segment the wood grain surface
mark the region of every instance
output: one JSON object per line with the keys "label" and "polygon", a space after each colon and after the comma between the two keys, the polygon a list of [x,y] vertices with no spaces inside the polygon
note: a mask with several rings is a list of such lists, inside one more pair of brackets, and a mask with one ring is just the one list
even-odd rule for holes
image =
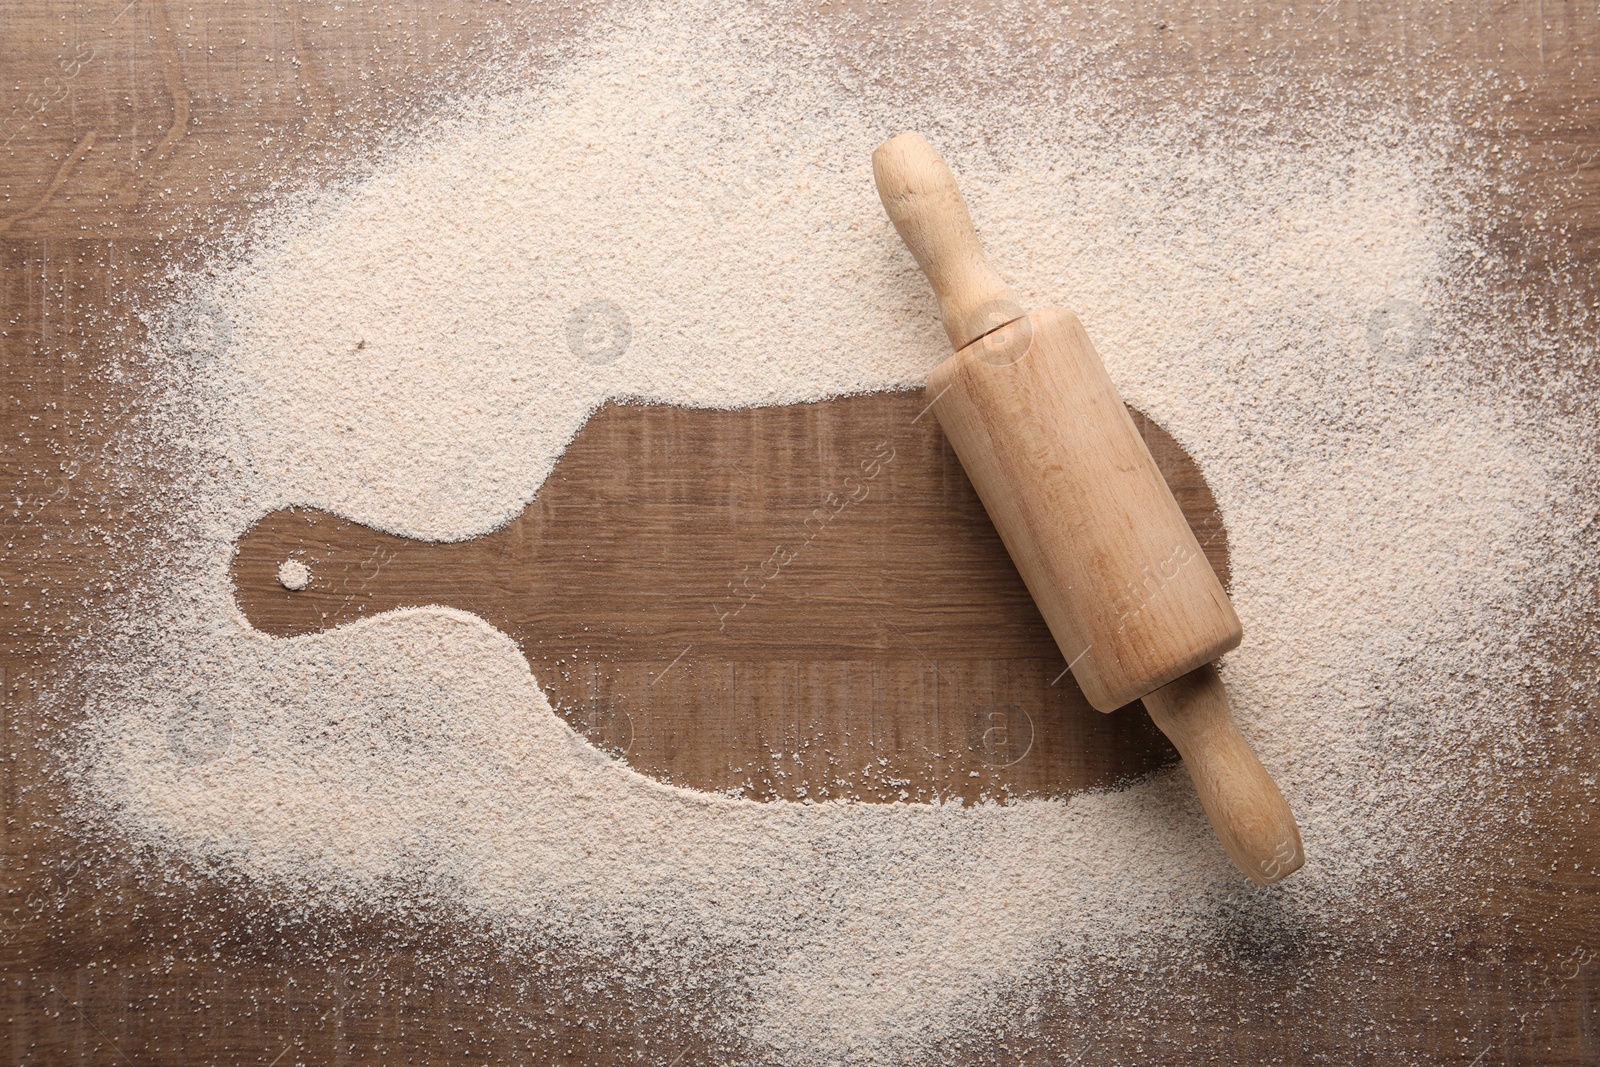
{"label": "wood grain surface", "polygon": [[[827,798],[851,781],[847,795],[874,800],[1017,794],[1057,795],[1124,782],[1170,762],[1174,754],[1137,705],[1107,717],[1088,706],[971,486],[918,391],[732,412],[611,404],[590,418],[525,513],[490,535],[450,545],[408,540],[312,510],[269,514],[241,537],[232,570],[239,605],[254,626],[279,636],[316,631],[397,607],[439,603],[480,614],[517,639],[558,712],[602,747],[624,754],[635,768],[676,783],[767,798]],[[1227,573],[1226,537],[1214,500],[1193,462],[1169,434],[1134,414],[1220,575]],[[278,567],[289,558],[310,564],[310,587],[292,592],[278,582]]]}
{"label": "wood grain surface", "polygon": [[[486,83],[509,55],[540,54],[609,14],[607,5],[518,7],[464,0],[394,4],[25,0],[0,7],[0,546],[0,816],[0,1062],[39,1064],[551,1063],[684,1065],[723,1061],[693,1026],[694,1009],[616,990],[590,960],[510,954],[473,928],[416,927],[384,914],[304,914],[269,893],[197,871],[175,878],[120,843],[92,836],[63,792],[60,760],[76,718],[68,654],[104,638],[100,612],[139,583],[130,562],[167,524],[161,485],[116,443],[142,417],[139,300],[161,296],[168,263],[195,263],[283,194],[337,174],[370,151],[371,131],[418,121],[444,87]],[[1066,1011],[1042,1004],[1030,1038],[961,1037],[945,1053],[960,1063],[1324,1063],[1585,1064],[1600,1062],[1600,928],[1593,779],[1529,770],[1525,810],[1441,883],[1424,871],[1391,889],[1417,923],[1353,928],[1338,946],[1294,936],[1305,924],[1289,909],[1240,925],[1192,967],[1101,975],[1101,994]],[[984,22],[998,43],[1055,34],[1118,72],[1131,107],[1156,107],[1189,94],[1231,94],[1241,113],[1272,115],[1276,80],[1340,84],[1367,100],[1449,99],[1459,121],[1499,160],[1472,209],[1487,241],[1530,267],[1509,299],[1539,310],[1565,291],[1594,303],[1600,250],[1600,22],[1592,5],[1554,2],[1370,5],[1333,3],[1136,3],[1115,9],[1010,12]],[[606,490],[608,455],[627,455],[646,429],[663,441],[663,476],[687,481],[735,417],[763,422],[751,446],[785,475],[795,509],[822,483],[789,445],[802,429],[846,461],[881,428],[906,444],[895,485],[927,517],[951,507],[937,582],[974,581],[979,592],[937,625],[1008,647],[1012,674],[968,677],[963,684],[1039,711],[1027,759],[996,770],[1016,749],[983,745],[989,723],[875,705],[872,731],[858,731],[791,657],[762,682],[797,695],[750,716],[747,704],[692,722],[661,700],[619,721],[611,697],[659,670],[678,633],[652,634],[649,654],[551,675],[564,715],[661,777],[785,797],[787,785],[733,776],[743,751],[874,742],[926,790],[955,788],[956,768],[979,769],[986,787],[1059,793],[1140,773],[1173,757],[1141,715],[1096,716],[1039,687],[1050,659],[993,539],[937,435],[902,431],[907,397],[855,399],[871,432],[851,428],[841,406],[735,415],[613,408],[599,414],[561,469],[571,500]],[[937,77],[947,13],[916,3],[799,4],[778,16],[796,36],[830,25],[862,42],[851,61],[891,88]],[[1595,691],[1593,656],[1577,646],[1543,688],[1535,731],[1560,721],[1586,724],[1552,739],[1569,764],[1600,755],[1586,713]],[[833,606],[855,619],[855,650],[814,653],[872,692],[871,670],[953,671],[895,651],[902,622],[840,595]],[[813,579],[878,572],[858,554],[914,531],[868,499]],[[272,619],[263,578],[292,541],[267,529],[259,556],[241,557],[240,578]],[[363,593],[372,608],[429,592],[426,576],[399,572]],[[928,40],[926,63],[872,68],[884,40]],[[730,542],[696,577],[716,589],[744,547]],[[1485,352],[1484,369],[1515,379],[1525,355]],[[534,516],[560,538],[583,537],[581,516]],[[751,616],[750,642],[782,634],[782,621]],[[1215,922],[1226,931],[1237,898],[1216,900]],[[343,529],[325,549],[376,542]],[[466,585],[447,577],[432,592],[458,597]],[[576,650],[553,646],[529,653],[564,661]],[[1198,483],[1188,513],[1204,518]],[[853,795],[883,799],[864,781]]]}

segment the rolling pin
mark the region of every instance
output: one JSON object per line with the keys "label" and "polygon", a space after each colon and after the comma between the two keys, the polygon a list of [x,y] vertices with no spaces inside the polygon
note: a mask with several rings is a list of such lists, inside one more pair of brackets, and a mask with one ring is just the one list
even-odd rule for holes
{"label": "rolling pin", "polygon": [[905,133],[879,146],[873,157],[876,184],[885,209],[934,290],[954,354],[935,368],[927,382],[928,403],[957,454],[1088,702],[1104,713],[1139,699],[1182,756],[1213,828],[1232,861],[1258,886],[1278,882],[1303,866],[1302,840],[1285,799],[1237,728],[1214,660],[1241,643],[1241,624],[1077,317],[1063,308],[1026,312],[987,262],[955,179],[935,150],[917,134]]}

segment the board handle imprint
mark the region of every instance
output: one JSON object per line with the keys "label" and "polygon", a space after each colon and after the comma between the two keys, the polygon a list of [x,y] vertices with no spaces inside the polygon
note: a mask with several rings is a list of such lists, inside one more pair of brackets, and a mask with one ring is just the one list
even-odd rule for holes
{"label": "board handle imprint", "polygon": [[1174,744],[1186,765],[1214,831],[1231,859],[1257,885],[1271,885],[1298,871],[1305,861],[1298,828],[1284,797],[1235,724],[1224,685],[1214,665],[1206,665],[1143,697],[1144,703],[1153,720]]}
{"label": "board handle imprint", "polygon": [[951,172],[935,149],[917,133],[904,133],[880,145],[872,155],[875,180],[884,208],[936,294],[943,324],[956,351],[1027,313],[986,260],[965,202]]}

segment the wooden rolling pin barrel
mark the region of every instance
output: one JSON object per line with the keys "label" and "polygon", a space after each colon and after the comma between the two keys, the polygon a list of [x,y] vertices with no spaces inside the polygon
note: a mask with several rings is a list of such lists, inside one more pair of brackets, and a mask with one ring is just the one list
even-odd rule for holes
{"label": "wooden rolling pin barrel", "polygon": [[1286,877],[1304,864],[1301,840],[1288,804],[1233,722],[1227,694],[1212,662],[1241,642],[1241,624],[1077,317],[1062,308],[1027,313],[986,261],[964,201],[946,164],[924,139],[909,132],[886,142],[874,152],[874,174],[883,205],[938,297],[941,317],[956,352],[933,371],[927,385],[930,404],[1090,704],[1107,713],[1139,698],[1185,760],[1207,815],[1229,856],[1252,881],[1265,886]]}

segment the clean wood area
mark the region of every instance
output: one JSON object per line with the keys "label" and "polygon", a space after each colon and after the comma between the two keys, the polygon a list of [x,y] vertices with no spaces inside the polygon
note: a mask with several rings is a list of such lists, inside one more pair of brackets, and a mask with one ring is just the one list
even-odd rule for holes
{"label": "clean wood area", "polygon": [[[602,746],[626,754],[631,766],[681,784],[792,799],[845,795],[874,800],[1018,794],[1060,795],[1128,780],[1172,761],[1174,754],[1136,705],[1108,717],[1089,708],[954,455],[917,391],[734,412],[612,404],[590,418],[532,504],[512,523],[473,541],[436,545],[388,535],[320,512],[300,510],[270,514],[241,538],[233,570],[239,605],[255,627],[283,635],[323,629],[394,607],[441,604],[480,614],[517,639],[558,712]],[[1226,536],[1209,491],[1190,458],[1161,427],[1134,413],[1221,573],[1226,574]],[[292,592],[277,582],[278,566],[291,557],[310,564],[311,586]]]}

